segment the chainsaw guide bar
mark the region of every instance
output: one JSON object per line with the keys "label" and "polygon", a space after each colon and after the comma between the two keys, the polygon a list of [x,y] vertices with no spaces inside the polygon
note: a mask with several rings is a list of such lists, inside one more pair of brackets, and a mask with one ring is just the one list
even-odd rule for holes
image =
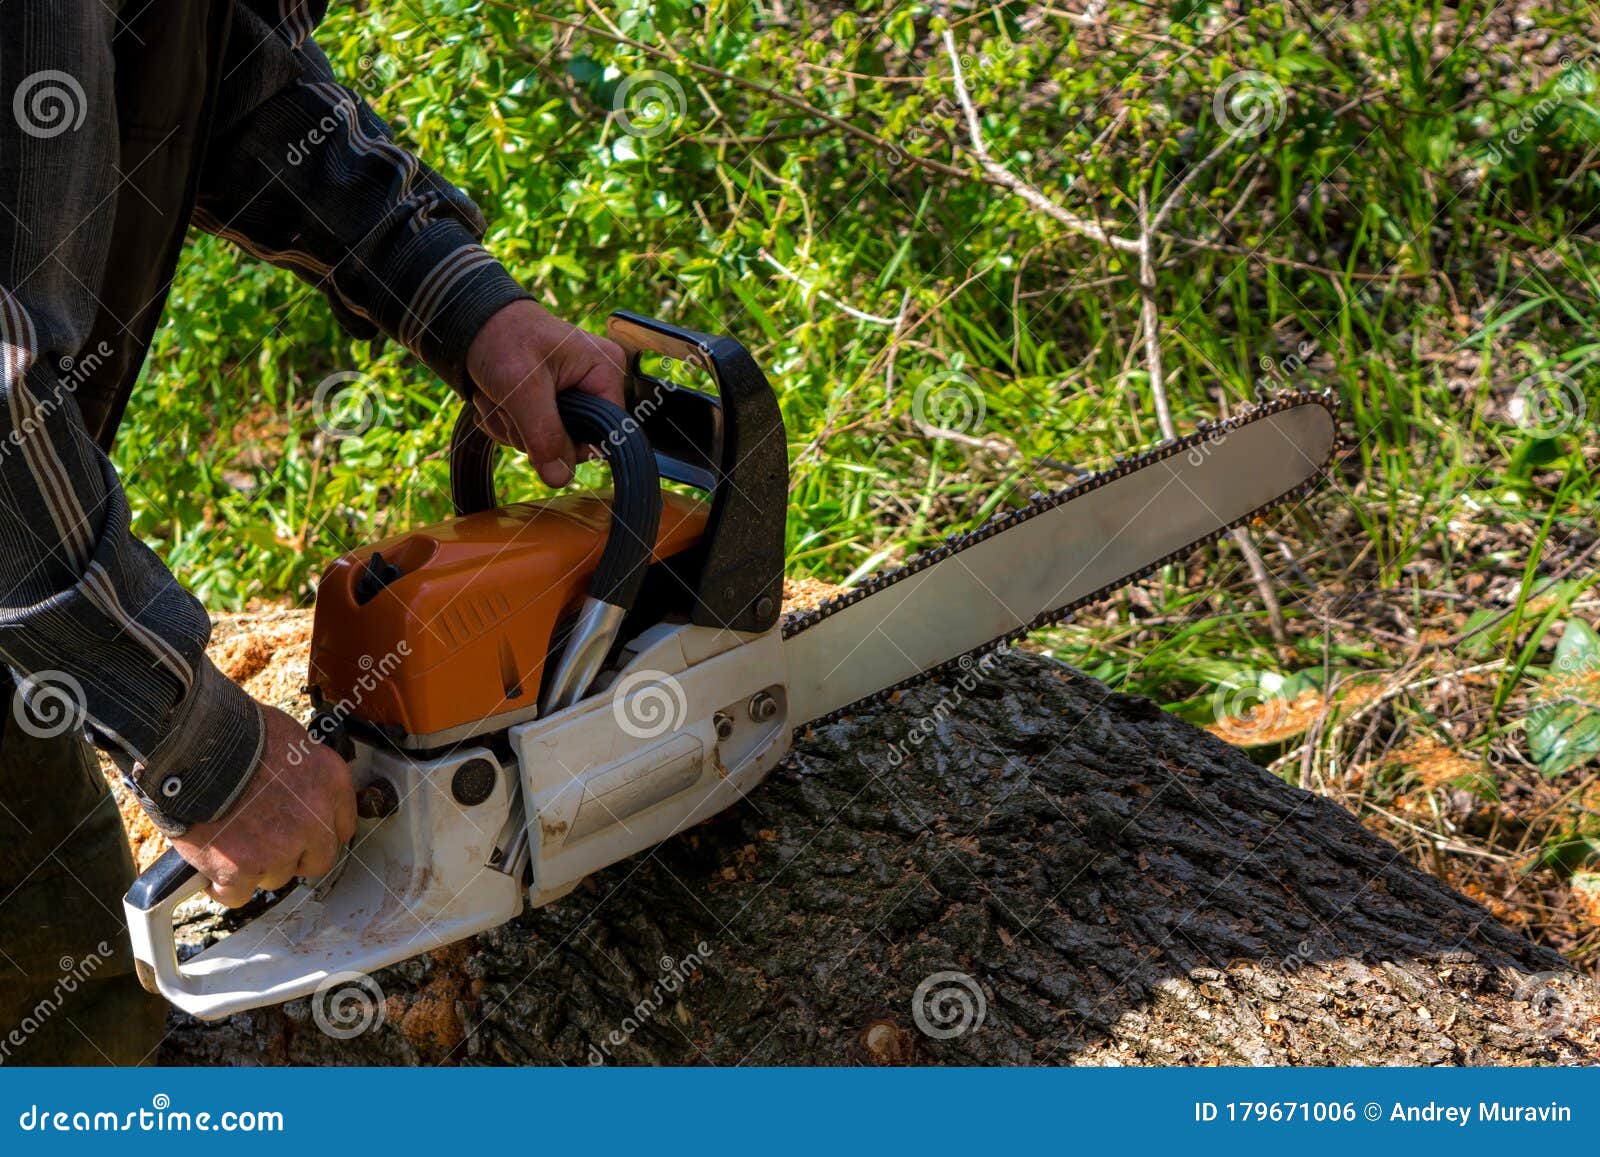
{"label": "chainsaw guide bar", "polygon": [[1035,617],[1026,624],[909,676],[796,725],[793,733],[797,740],[812,728],[833,722],[863,708],[880,703],[904,690],[934,680],[1001,647],[1019,641],[1033,631],[1062,622],[1080,610],[1184,557],[1265,513],[1314,489],[1339,451],[1339,403],[1332,391],[1289,391],[1220,422],[1203,422],[1193,434],[1163,443],[1135,456],[1118,459],[1113,467],[1050,494],[1037,494],[1024,506],[996,514],[970,533],[949,535],[944,543],[925,551],[893,569],[877,573],[812,608],[787,615],[782,626],[784,640],[795,638],[842,612],[942,562],[992,540],[1003,533],[1161,461],[1218,443],[1232,432],[1297,407],[1315,405],[1329,412],[1335,432],[1324,458],[1299,483],[1202,536],[1089,593]]}

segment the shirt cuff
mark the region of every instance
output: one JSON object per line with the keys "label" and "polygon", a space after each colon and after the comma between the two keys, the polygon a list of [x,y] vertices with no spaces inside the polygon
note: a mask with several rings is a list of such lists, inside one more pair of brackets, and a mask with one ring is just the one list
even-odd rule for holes
{"label": "shirt cuff", "polygon": [[534,299],[463,226],[453,220],[433,223],[409,240],[394,259],[401,272],[393,288],[402,305],[395,336],[465,398],[473,391],[466,368],[468,350],[474,338],[493,315],[513,301]]}
{"label": "shirt cuff", "polygon": [[265,728],[260,706],[238,686],[221,673],[208,658],[201,657],[188,695],[175,709],[167,736],[145,761],[133,764],[130,785],[152,820],[167,835],[181,834],[192,823],[214,820],[226,813],[242,792],[260,762]]}

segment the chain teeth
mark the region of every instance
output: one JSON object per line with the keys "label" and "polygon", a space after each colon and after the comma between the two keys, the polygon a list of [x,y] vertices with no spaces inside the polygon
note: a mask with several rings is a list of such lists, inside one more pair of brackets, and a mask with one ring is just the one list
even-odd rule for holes
{"label": "chain teeth", "polygon": [[828,724],[864,707],[883,702],[903,690],[937,678],[999,648],[1025,638],[1031,632],[1056,623],[1209,544],[1276,507],[1313,491],[1341,448],[1339,400],[1331,388],[1320,392],[1286,392],[1223,421],[1201,423],[1195,433],[1159,444],[1133,458],[1116,458],[1112,467],[1050,494],[1034,494],[1025,506],[995,513],[970,533],[949,535],[943,543],[917,555],[900,566],[865,578],[851,588],[806,610],[786,615],[782,629],[783,639],[794,637],[844,609],[969,548],[1136,471],[1284,410],[1307,404],[1320,405],[1331,413],[1337,431],[1326,459],[1303,482],[1205,536],[1073,602],[1040,615],[1026,625],[795,728],[797,739],[808,728]]}

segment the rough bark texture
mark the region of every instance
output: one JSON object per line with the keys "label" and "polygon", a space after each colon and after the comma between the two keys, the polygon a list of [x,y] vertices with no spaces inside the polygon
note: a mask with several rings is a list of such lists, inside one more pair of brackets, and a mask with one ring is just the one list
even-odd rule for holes
{"label": "rough bark texture", "polygon": [[382,1018],[351,1040],[327,1036],[307,1000],[208,1026],[175,1016],[164,1063],[377,1063],[1520,1064],[1600,1061],[1600,988],[1411,864],[1334,803],[1286,785],[1213,736],[1037,655],[1011,654],[982,678],[927,687],[811,735],[751,800],[679,838],[589,880],[568,898],[455,950],[380,973]]}

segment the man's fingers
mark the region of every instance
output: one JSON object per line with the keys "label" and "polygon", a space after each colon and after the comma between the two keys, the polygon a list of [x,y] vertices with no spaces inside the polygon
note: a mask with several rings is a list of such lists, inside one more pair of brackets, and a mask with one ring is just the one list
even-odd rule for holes
{"label": "man's fingers", "polygon": [[275,891],[283,888],[296,878],[298,871],[296,865],[279,868],[263,876],[255,885],[258,890],[267,891]]}
{"label": "man's fingers", "polygon": [[340,792],[336,800],[334,814],[334,825],[337,847],[347,846],[354,836],[358,823],[358,819],[355,795],[353,790],[345,790]]}
{"label": "man's fingers", "polygon": [[338,858],[338,854],[342,844],[336,841],[330,834],[329,838],[316,840],[301,856],[294,874],[304,878],[313,878],[322,876],[332,869]]}
{"label": "man's fingers", "polygon": [[236,879],[224,884],[213,882],[208,886],[207,891],[213,899],[227,908],[239,908],[248,902],[254,893],[255,887],[253,882],[242,879]]}
{"label": "man's fingers", "polygon": [[526,381],[504,403],[524,448],[545,484],[558,489],[570,483],[573,477],[573,467],[577,459],[576,450],[560,419],[553,390],[546,382]]}
{"label": "man's fingers", "polygon": [[479,427],[496,442],[518,451],[526,453],[525,449],[521,444],[514,426],[505,410],[480,393],[473,398]]}
{"label": "man's fingers", "polygon": [[576,384],[576,388],[603,398],[619,406],[624,406],[624,387],[626,356],[618,344],[607,339],[585,334],[585,338],[595,345],[596,361]]}

